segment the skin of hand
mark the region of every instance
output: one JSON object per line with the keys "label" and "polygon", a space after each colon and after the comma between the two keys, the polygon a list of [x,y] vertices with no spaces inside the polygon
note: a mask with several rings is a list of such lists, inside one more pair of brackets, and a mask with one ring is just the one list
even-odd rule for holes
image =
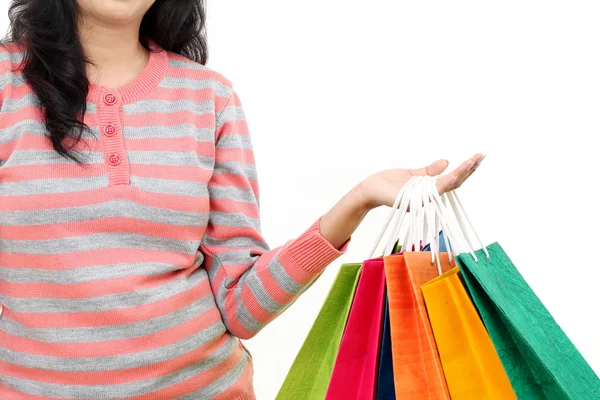
{"label": "skin of hand", "polygon": [[437,187],[440,194],[459,188],[479,167],[485,156],[479,153],[464,162],[452,172],[442,175],[448,166],[448,160],[438,160],[425,167],[416,169],[390,169],[378,172],[369,176],[353,188],[321,218],[320,227],[321,235],[331,243],[336,248],[340,248],[355,231],[369,211],[380,206],[392,206],[401,187],[413,176],[434,176],[441,175],[438,180]]}

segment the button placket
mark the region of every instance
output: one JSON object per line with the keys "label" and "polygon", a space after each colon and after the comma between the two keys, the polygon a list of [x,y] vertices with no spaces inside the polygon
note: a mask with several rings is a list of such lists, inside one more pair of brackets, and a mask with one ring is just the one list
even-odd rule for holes
{"label": "button placket", "polygon": [[122,132],[120,113],[121,109],[120,96],[115,92],[107,92],[103,94],[102,99],[98,105],[99,120],[98,118],[100,131],[103,133],[102,138],[104,154],[104,158],[107,165],[109,180],[109,186],[126,184],[129,185],[129,167],[126,158],[124,142],[123,137],[117,133]]}

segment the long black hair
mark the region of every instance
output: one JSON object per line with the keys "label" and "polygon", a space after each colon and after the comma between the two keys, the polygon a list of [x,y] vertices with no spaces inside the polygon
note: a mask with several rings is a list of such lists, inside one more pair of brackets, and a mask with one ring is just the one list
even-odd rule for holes
{"label": "long black hair", "polygon": [[[69,135],[75,137],[72,147],[81,139],[84,130],[89,128],[83,122],[89,85],[86,73],[86,58],[79,38],[77,25],[80,18],[77,0],[12,0],[9,10],[10,25],[8,36],[4,41],[23,45],[26,51],[21,67],[24,78],[32,88],[44,109],[45,123],[53,147],[59,154],[80,164],[81,162],[63,146],[63,139]],[[157,0],[144,16],[140,29],[140,42],[149,50],[148,38],[154,40],[161,48],[179,54],[202,64],[206,64],[208,57],[205,27],[206,13],[203,0]]]}

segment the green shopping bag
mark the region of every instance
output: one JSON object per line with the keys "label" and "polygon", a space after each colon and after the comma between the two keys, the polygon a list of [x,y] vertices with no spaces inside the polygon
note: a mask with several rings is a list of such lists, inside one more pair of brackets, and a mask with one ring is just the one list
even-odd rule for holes
{"label": "green shopping bag", "polygon": [[275,400],[316,400],[325,398],[343,333],[351,307],[362,264],[358,263],[350,263],[342,265],[322,307],[311,329],[293,363],[289,372]]}
{"label": "green shopping bag", "polygon": [[490,258],[488,259],[482,250],[477,251],[478,263],[467,253],[459,255],[457,261],[467,287],[482,318],[516,394],[519,400],[600,400],[600,380],[520,274],[499,244],[495,243],[488,247]]}

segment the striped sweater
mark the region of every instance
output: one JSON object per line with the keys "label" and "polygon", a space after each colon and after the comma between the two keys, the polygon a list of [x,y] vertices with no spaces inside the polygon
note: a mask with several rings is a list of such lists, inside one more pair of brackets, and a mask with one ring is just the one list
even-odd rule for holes
{"label": "striped sweater", "polygon": [[297,237],[271,250],[261,235],[257,174],[247,122],[238,96],[230,81],[217,71],[153,45],[147,68],[132,82],[115,90],[91,83],[84,121],[90,128],[76,148],[84,167],[57,155],[50,144],[39,102],[19,70],[25,49],[11,43],[0,52],[0,400],[89,399],[254,399],[252,359],[240,340],[251,338],[285,309],[322,274],[323,269],[346,250],[349,241],[337,250],[320,234],[319,219]]}

